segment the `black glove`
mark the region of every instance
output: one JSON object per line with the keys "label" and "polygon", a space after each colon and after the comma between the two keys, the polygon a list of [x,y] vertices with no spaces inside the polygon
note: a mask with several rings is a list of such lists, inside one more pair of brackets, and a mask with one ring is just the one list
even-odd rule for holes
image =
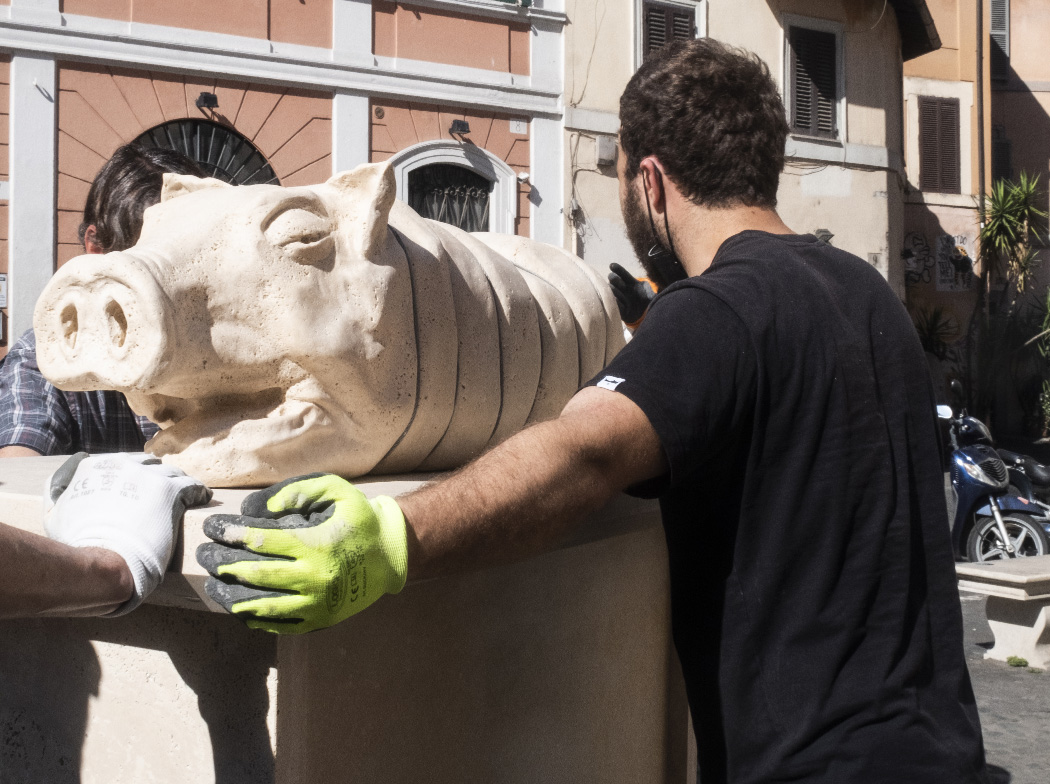
{"label": "black glove", "polygon": [[608,277],[613,293],[616,298],[621,317],[624,323],[629,326],[633,326],[640,322],[644,316],[649,304],[655,295],[655,290],[647,280],[639,280],[616,262],[610,265],[611,272]]}

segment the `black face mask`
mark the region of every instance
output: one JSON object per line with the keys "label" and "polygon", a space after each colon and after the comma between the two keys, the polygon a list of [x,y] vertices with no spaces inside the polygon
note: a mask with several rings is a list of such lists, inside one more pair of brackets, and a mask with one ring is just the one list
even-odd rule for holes
{"label": "black face mask", "polygon": [[[672,283],[686,279],[688,276],[674,249],[673,239],[670,232],[666,208],[664,215],[665,227],[670,249],[665,248],[660,241],[656,230],[647,189],[644,189],[650,225],[653,234],[654,244],[648,251],[647,258],[643,263],[653,280],[661,290]],[[662,177],[657,171],[657,176],[661,176],[662,185]]]}

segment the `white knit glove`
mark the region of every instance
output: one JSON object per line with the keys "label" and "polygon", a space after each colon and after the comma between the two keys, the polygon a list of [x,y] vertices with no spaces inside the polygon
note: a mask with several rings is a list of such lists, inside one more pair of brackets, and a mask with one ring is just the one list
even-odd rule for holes
{"label": "white knit glove", "polygon": [[173,552],[185,508],[207,503],[212,496],[209,488],[176,468],[162,464],[155,456],[143,453],[119,453],[94,456],[79,453],[69,458],[46,482],[44,527],[50,538],[75,547],[101,547],[114,551],[124,558],[134,578],[135,595],[109,615],[122,615],[134,609],[160,584]]}

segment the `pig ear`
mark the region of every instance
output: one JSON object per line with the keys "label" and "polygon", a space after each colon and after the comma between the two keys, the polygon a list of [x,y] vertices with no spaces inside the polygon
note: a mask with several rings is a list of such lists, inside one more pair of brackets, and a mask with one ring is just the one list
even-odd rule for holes
{"label": "pig ear", "polygon": [[229,183],[213,178],[199,178],[194,176],[170,173],[164,173],[161,194],[162,202],[197,191],[212,188],[224,188],[233,187]]}
{"label": "pig ear", "polygon": [[389,213],[396,198],[396,183],[393,168],[387,163],[361,165],[350,171],[337,174],[325,183],[347,197],[356,208],[354,212],[363,220],[364,226],[361,232],[359,250],[363,258],[369,258],[386,237]]}

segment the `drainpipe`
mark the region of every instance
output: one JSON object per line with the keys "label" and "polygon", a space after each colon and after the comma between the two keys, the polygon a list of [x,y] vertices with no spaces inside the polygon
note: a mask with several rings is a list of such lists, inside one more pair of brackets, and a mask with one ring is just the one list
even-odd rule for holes
{"label": "drainpipe", "polygon": [[978,157],[979,222],[979,227],[983,229],[985,222],[985,195],[986,191],[985,172],[985,140],[984,101],[984,59],[983,22],[984,0],[977,0],[976,39],[976,62],[977,66],[976,81],[976,90]]}

